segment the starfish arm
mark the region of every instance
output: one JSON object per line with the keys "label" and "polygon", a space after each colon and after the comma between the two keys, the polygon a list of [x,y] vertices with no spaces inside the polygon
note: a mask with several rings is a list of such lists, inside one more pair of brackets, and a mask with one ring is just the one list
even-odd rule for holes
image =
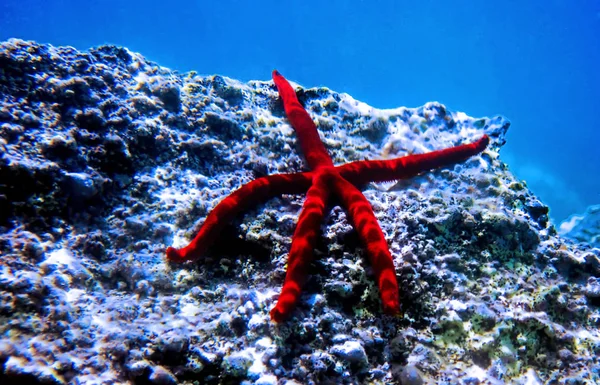
{"label": "starfish arm", "polygon": [[169,246],[166,251],[167,259],[174,262],[194,261],[205,253],[226,225],[238,214],[248,208],[281,194],[300,194],[306,192],[310,186],[312,178],[312,172],[270,175],[256,179],[244,185],[222,200],[208,215],[196,237],[186,246],[179,249]]}
{"label": "starfish arm", "polygon": [[353,184],[358,185],[370,182],[379,182],[411,178],[423,172],[464,161],[470,157],[483,151],[489,143],[489,137],[485,135],[475,142],[422,154],[411,155],[399,158],[387,160],[363,161],[357,161],[336,167],[343,178],[349,181]]}
{"label": "starfish arm", "polygon": [[283,287],[276,306],[270,311],[271,319],[276,322],[280,322],[289,317],[295,307],[308,274],[309,266],[313,258],[313,251],[323,217],[324,217],[329,193],[326,174],[318,171],[313,178],[313,184],[309,189],[293,236],[287,264],[287,271]]}
{"label": "starfish arm", "polygon": [[351,222],[357,231],[366,249],[379,289],[384,312],[391,315],[398,314],[400,310],[399,299],[399,290],[393,260],[387,243],[370,204],[359,189],[338,174],[331,184],[334,192],[340,199],[341,204],[345,209]]}
{"label": "starfish arm", "polygon": [[315,124],[312,120],[307,112],[302,106],[298,100],[294,90],[288,81],[275,69],[272,74],[274,82],[283,101],[284,107],[287,117],[297,134],[298,140],[303,153],[310,168],[314,170],[319,167],[333,166],[333,163],[320,138]]}

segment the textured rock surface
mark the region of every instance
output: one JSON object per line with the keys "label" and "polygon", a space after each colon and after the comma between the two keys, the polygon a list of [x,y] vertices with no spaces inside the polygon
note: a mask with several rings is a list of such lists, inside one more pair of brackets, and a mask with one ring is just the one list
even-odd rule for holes
{"label": "textured rock surface", "polygon": [[290,321],[276,326],[267,317],[283,282],[287,252],[303,196],[282,196],[236,220],[207,257],[196,264],[168,265],[163,257],[166,246],[183,244],[194,235],[209,210],[233,189],[259,175],[303,170],[302,158],[271,81],[242,83],[223,77],[173,73],[123,48],[105,46],[85,52],[13,40],[0,44],[0,254],[0,383],[19,383],[34,379],[44,383],[245,383],[249,384],[386,383],[410,384],[593,383],[600,381],[600,249],[561,240],[547,220],[547,209],[507,168],[498,155],[509,123],[501,117],[474,119],[433,102],[415,109],[378,110],[325,88],[300,89],[299,96],[318,124],[323,139],[335,162],[402,156],[460,144],[486,133],[493,139],[487,151],[465,163],[391,185],[371,185],[364,188],[390,244],[401,287],[403,317],[382,316],[376,287],[356,236],[340,207],[333,207],[322,228],[323,235],[301,303]]}
{"label": "textured rock surface", "polygon": [[595,205],[587,208],[583,214],[579,215],[573,215],[559,225],[559,233],[564,236],[572,239],[578,242],[588,243],[591,247],[600,248],[600,205]]}

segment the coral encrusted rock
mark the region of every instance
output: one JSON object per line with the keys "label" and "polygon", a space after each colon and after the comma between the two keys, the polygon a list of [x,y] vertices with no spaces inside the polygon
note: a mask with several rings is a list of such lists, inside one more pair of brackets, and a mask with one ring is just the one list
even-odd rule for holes
{"label": "coral encrusted rock", "polygon": [[600,205],[594,205],[587,208],[583,214],[572,215],[560,224],[558,231],[564,237],[570,238],[578,242],[586,243],[595,248],[600,248]]}
{"label": "coral encrusted rock", "polygon": [[291,239],[304,196],[283,195],[235,219],[206,256],[196,263],[177,265],[166,262],[165,248],[183,245],[193,237],[209,211],[234,189],[259,176],[307,169],[272,81],[241,82],[224,77],[174,72],[122,47],[104,46],[85,51],[9,39],[0,45],[0,383],[104,384],[434,384],[582,384],[600,383],[600,250],[591,244],[562,239],[548,219],[548,208],[510,173],[500,154],[509,124],[503,117],[473,118],[434,102],[421,107],[380,110],[326,88],[297,88],[299,98],[311,114],[335,163],[397,157],[468,143],[487,133],[492,143],[483,153],[463,163],[393,183],[362,186],[390,246],[400,286],[402,313],[400,317],[383,316],[377,288],[357,235],[342,210],[334,205],[326,218],[300,303],[289,320],[277,325],[268,318],[283,282]]}

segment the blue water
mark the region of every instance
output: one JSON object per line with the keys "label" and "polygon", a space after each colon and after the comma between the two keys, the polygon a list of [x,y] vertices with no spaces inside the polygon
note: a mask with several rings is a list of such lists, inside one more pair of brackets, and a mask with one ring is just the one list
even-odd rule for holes
{"label": "blue water", "polygon": [[600,7],[597,0],[509,1],[493,2],[481,0],[444,1],[351,1],[347,0],[259,1],[172,1],[72,0],[3,0],[0,4],[0,40],[16,37],[83,49],[104,43],[124,45],[165,66],[183,71],[195,70],[203,74],[219,74],[243,80],[269,79],[271,70],[276,68],[289,78],[306,86],[324,85],[380,108],[415,106],[434,100],[473,116],[506,115],[512,122],[507,144],[501,154],[511,167],[551,208],[551,216],[557,221],[600,201]]}

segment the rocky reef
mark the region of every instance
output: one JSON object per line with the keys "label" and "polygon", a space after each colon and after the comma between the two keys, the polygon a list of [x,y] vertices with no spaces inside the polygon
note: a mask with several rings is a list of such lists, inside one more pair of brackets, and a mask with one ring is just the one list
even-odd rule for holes
{"label": "rocky reef", "polygon": [[208,255],[196,263],[174,265],[165,261],[166,246],[183,244],[193,236],[212,207],[240,185],[262,175],[304,170],[303,160],[273,84],[262,80],[243,83],[224,77],[174,73],[122,47],[102,46],[86,52],[11,39],[0,46],[0,383],[87,384],[406,384],[586,384],[600,383],[600,250],[597,245],[564,240],[548,221],[548,208],[512,175],[499,154],[510,123],[501,117],[475,119],[434,102],[418,108],[379,110],[326,88],[298,89],[299,98],[314,118],[334,162],[387,158],[430,151],[471,141],[486,133],[493,141],[484,153],[458,165],[399,182],[363,186],[389,242],[401,288],[402,316],[383,316],[371,269],[342,209],[331,207],[302,298],[291,320],[280,324],[271,323],[268,313],[281,289],[289,246],[303,197],[284,195],[248,212],[223,232]]}
{"label": "rocky reef", "polygon": [[595,248],[600,248],[600,205],[592,205],[586,209],[584,213],[572,215],[560,224],[558,230],[561,235],[565,237],[570,238],[578,242],[586,243]]}

